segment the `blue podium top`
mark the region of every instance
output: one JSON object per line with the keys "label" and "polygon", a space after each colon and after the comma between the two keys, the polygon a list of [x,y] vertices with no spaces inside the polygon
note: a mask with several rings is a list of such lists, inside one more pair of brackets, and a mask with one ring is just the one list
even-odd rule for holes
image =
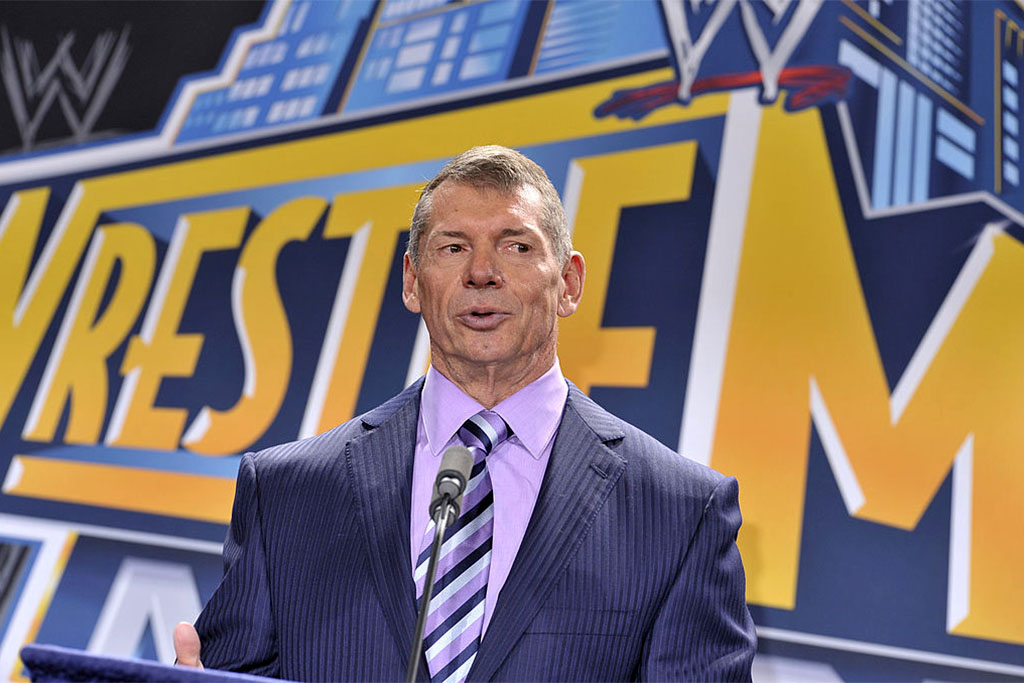
{"label": "blue podium top", "polygon": [[100,655],[73,649],[49,645],[30,644],[23,647],[20,654],[33,682],[48,681],[120,681],[214,683],[267,683],[268,678],[226,671],[165,665],[154,661]]}

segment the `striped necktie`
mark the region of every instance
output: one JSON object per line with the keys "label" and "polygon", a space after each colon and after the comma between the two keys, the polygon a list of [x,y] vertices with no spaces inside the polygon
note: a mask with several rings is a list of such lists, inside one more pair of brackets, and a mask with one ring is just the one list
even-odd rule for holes
{"label": "striped necktie", "polygon": [[[468,419],[459,431],[458,436],[474,455],[474,464],[464,497],[460,516],[454,525],[446,529],[438,563],[434,587],[424,631],[424,648],[432,683],[457,683],[465,680],[476,656],[482,633],[486,588],[489,574],[493,529],[493,492],[485,458],[491,451],[511,435],[511,430],[500,416],[490,411],[482,411]],[[414,575],[417,601],[421,601],[435,525],[432,520],[428,526]]]}

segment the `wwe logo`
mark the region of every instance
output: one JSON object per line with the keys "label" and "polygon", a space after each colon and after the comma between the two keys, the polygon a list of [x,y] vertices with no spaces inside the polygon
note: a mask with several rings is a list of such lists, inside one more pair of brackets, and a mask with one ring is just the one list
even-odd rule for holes
{"label": "wwe logo", "polygon": [[114,32],[106,32],[97,37],[80,68],[76,65],[71,52],[76,36],[73,32],[62,38],[49,62],[41,69],[34,46],[26,40],[10,39],[6,27],[2,28],[2,50],[0,54],[0,72],[25,151],[32,148],[44,119],[57,103],[76,143],[85,141],[99,117],[124,69],[131,50],[127,41],[129,30],[127,25],[116,38]]}
{"label": "wwe logo", "polygon": [[[786,66],[806,34],[823,4],[823,0],[798,0],[790,13],[793,0],[764,0],[760,3],[749,0],[661,0],[662,15],[677,76],[675,80],[617,92],[594,110],[597,118],[609,115],[639,119],[656,109],[671,103],[688,104],[694,96],[703,92],[726,90],[760,84],[763,102],[775,102],[781,87],[790,91],[785,103],[787,109],[798,110],[845,94],[850,76],[849,69],[830,65]],[[720,73],[697,78],[708,52],[737,7],[740,15],[740,24],[750,53],[752,70],[735,73]],[[770,24],[776,25],[789,16],[773,46],[762,29],[758,12],[771,14]]]}
{"label": "wwe logo", "polygon": [[[679,0],[662,0],[663,13],[679,75],[679,100],[689,103],[692,88],[706,52],[734,7],[739,3],[744,31],[761,73],[764,100],[770,102],[777,99],[780,73],[806,32],[822,4],[822,0],[801,0],[774,48],[769,47],[767,39],[761,30],[750,0],[718,0],[696,42],[692,40],[683,3]],[[778,22],[786,13],[791,0],[766,0],[765,4],[773,14],[773,21]],[[700,0],[690,0],[694,10],[700,7]]]}

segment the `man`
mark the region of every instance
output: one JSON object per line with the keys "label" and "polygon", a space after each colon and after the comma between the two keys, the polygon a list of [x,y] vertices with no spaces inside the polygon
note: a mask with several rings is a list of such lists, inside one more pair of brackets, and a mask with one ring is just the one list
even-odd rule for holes
{"label": "man", "polygon": [[208,665],[297,680],[398,680],[404,678],[432,526],[426,511],[440,456],[451,444],[471,445],[477,460],[461,517],[444,548],[427,628],[426,655],[418,670],[433,680],[747,680],[756,639],[744,598],[744,575],[735,540],[740,522],[736,482],[684,458],[605,411],[562,378],[556,355],[558,317],[573,314],[584,290],[585,262],[571,247],[564,211],[548,178],[536,164],[513,150],[491,146],[472,149],[452,160],[426,187],[415,210],[404,267],[403,297],[408,310],[422,314],[431,339],[431,367],[426,377],[383,405],[319,436],[243,457],[225,550],[225,577],[195,626],[179,625],[175,641],[181,663],[197,665],[200,653]]}

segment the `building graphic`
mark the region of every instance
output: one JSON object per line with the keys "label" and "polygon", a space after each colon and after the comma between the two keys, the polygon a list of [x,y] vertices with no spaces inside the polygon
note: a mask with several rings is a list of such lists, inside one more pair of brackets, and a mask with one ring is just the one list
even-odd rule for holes
{"label": "building graphic", "polygon": [[305,0],[290,6],[275,39],[253,46],[246,56],[236,79],[230,86],[201,93],[196,98],[177,138],[179,143],[244,131],[258,130],[283,124],[315,119],[334,110],[340,97],[339,84],[343,84],[365,36],[375,4],[359,0],[344,0],[328,2]]}

